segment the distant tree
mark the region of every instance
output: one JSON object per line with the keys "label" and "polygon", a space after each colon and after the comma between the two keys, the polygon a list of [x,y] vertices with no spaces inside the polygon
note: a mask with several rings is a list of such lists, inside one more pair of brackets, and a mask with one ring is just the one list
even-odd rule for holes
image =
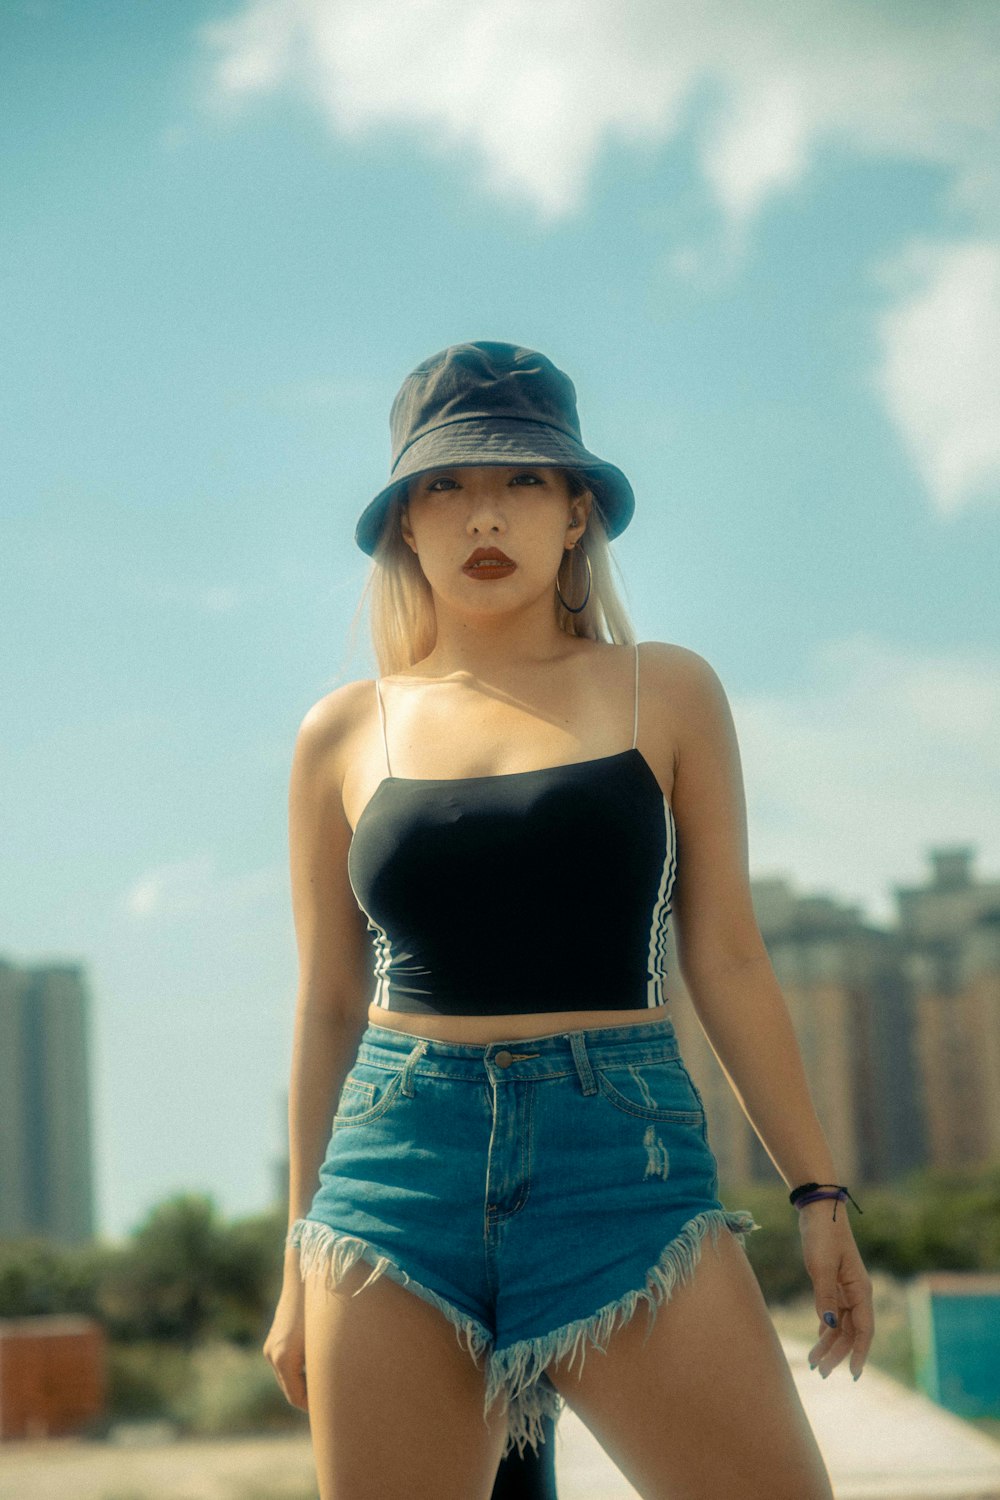
{"label": "distant tree", "polygon": [[[54,1312],[83,1312],[100,1318],[112,1339],[122,1343],[160,1341],[191,1349],[209,1337],[252,1349],[264,1339],[280,1291],[286,1212],[281,1204],[263,1214],[229,1223],[222,1222],[212,1196],[180,1193],[155,1206],[125,1243],[94,1242],[80,1247],[63,1247],[41,1237],[0,1240],[0,1317],[15,1317]],[[938,1270],[1000,1270],[1000,1164],[950,1171],[923,1169],[893,1183],[851,1188],[862,1208],[860,1215],[852,1204],[838,1205],[837,1213],[848,1213],[866,1266],[904,1280],[920,1272]],[[727,1201],[749,1208],[763,1228],[747,1237],[746,1248],[767,1300],[776,1305],[809,1292],[810,1284],[800,1254],[798,1221],[782,1185],[756,1183],[726,1192]]]}

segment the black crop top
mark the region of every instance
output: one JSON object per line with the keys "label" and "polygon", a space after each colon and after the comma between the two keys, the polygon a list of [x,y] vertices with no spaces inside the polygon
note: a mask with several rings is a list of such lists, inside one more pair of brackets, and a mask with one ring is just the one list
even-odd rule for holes
{"label": "black crop top", "polygon": [[348,871],[355,897],[372,933],[376,1005],[395,1012],[450,1015],[501,1015],[593,1009],[624,1010],[665,1005],[667,927],[676,872],[676,833],[672,811],[649,764],[637,748],[639,648],[636,644],[634,745],[617,754],[529,771],[454,779],[401,778],[390,775],[384,711],[377,679],[376,690],[388,770],[358,819],[349,850]]}

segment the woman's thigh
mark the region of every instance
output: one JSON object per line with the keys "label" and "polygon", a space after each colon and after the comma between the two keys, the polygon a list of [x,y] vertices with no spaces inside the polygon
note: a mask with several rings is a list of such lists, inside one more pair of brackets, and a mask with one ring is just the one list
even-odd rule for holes
{"label": "woman's thigh", "polygon": [[547,1367],[550,1380],[645,1500],[802,1500],[833,1500],[829,1477],[751,1263],[733,1234],[724,1231],[715,1242],[706,1236],[692,1279],[679,1283],[657,1308],[651,1332],[648,1308],[640,1304],[632,1318],[608,1339],[606,1354],[594,1353],[570,1370],[568,1357]]}
{"label": "woman's thigh", "polygon": [[371,1265],[358,1263],[330,1290],[322,1273],[305,1276],[306,1368],[308,1411],[321,1500],[485,1500],[490,1496],[507,1435],[506,1408],[500,1402],[484,1420],[484,1373],[457,1342],[454,1327],[436,1308],[384,1275],[353,1296],[371,1275]]}

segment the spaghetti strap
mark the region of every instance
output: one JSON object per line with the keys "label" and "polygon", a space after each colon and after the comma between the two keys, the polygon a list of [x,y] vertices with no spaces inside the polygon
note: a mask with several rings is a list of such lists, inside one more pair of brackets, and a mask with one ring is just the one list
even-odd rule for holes
{"label": "spaghetti strap", "polygon": [[639,645],[637,641],[635,644],[635,697],[634,720],[633,740],[632,749],[636,748],[637,744],[639,699]]}
{"label": "spaghetti strap", "polygon": [[386,734],[386,724],[384,708],[380,690],[379,679],[375,678],[375,684],[376,694],[381,725],[386,765],[386,771],[387,777],[391,775]]}

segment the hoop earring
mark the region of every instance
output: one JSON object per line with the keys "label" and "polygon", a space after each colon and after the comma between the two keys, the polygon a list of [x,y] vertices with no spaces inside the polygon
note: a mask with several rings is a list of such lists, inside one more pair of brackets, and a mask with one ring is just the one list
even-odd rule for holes
{"label": "hoop earring", "polygon": [[588,572],[588,577],[586,593],[582,602],[579,606],[570,606],[564,598],[559,587],[557,570],[555,584],[558,597],[564,608],[571,613],[577,613],[582,611],[589,600],[592,584],[592,569],[588,553],[577,542],[572,549],[567,549],[567,552],[578,551],[584,556]]}

